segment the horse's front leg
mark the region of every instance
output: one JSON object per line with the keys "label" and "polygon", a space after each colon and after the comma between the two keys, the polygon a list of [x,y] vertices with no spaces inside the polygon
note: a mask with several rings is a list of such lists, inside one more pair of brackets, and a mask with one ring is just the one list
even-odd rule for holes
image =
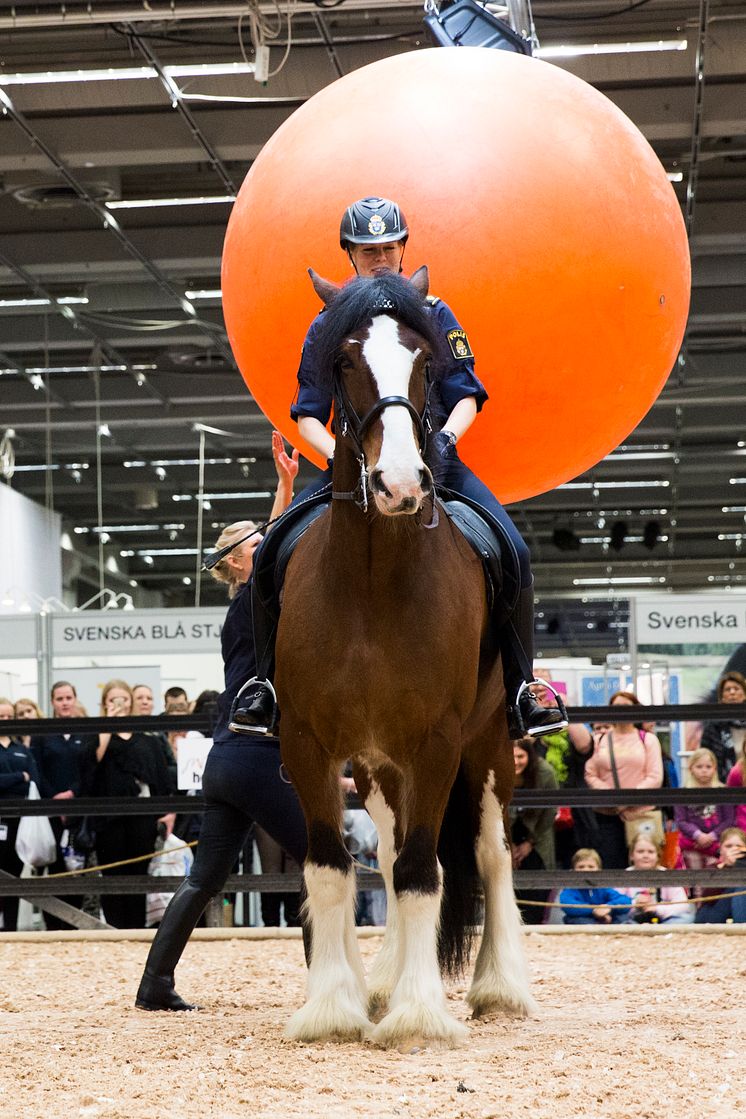
{"label": "horse's front leg", "polygon": [[394,886],[394,863],[402,843],[403,825],[397,775],[394,771],[378,770],[371,773],[360,763],[356,763],[353,770],[360,795],[376,827],[378,836],[378,862],[386,890],[386,925],[381,947],[368,973],[369,1012],[372,1016],[388,1008],[391,994],[401,974],[398,903]]}
{"label": "horse's front leg", "polygon": [[308,828],[308,852],[304,870],[306,890],[305,916],[310,932],[310,954],[306,1003],[290,1018],[285,1035],[296,1040],[309,1041],[331,1038],[362,1038],[370,1032],[364,974],[355,934],[354,917],[356,878],[352,860],[342,841],[342,806],[337,767],[314,739],[305,736],[285,720],[283,739],[293,743],[292,751],[283,749],[283,758],[304,809]]}
{"label": "horse's front leg", "polygon": [[389,999],[389,1010],[373,1030],[373,1041],[386,1046],[400,1046],[423,1040],[435,1040],[451,1045],[463,1042],[468,1030],[449,1013],[439,967],[437,945],[442,889],[442,871],[437,858],[437,842],[450,790],[458,767],[459,727],[455,724],[447,730],[433,732],[427,742],[412,754],[404,799],[408,805],[405,838],[393,866],[393,885],[397,903],[398,947],[398,977]]}

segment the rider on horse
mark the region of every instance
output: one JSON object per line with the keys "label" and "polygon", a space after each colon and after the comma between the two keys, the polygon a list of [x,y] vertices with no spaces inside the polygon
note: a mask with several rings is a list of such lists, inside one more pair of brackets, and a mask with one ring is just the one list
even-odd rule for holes
{"label": "rider on horse", "polygon": [[[428,297],[428,307],[442,333],[445,365],[438,378],[442,425],[429,440],[437,453],[437,482],[454,495],[464,497],[494,524],[505,551],[512,554],[518,588],[510,614],[499,619],[511,737],[547,733],[568,725],[563,707],[541,705],[529,686],[534,680],[532,668],[534,637],[534,593],[529,550],[505,510],[481,480],[461,461],[455,447],[489,397],[474,372],[474,358],[467,336],[447,304],[438,298]],[[343,214],[339,241],[357,275],[366,278],[402,271],[402,262],[409,231],[403,214],[397,203],[378,197],[367,197],[352,204]],[[331,465],[336,441],[326,428],[334,402],[316,365],[315,342],[324,312],[312,321],[304,345],[298,375],[298,389],[290,413],[304,439],[329,461],[329,468],[297,497],[294,505],[331,486]],[[243,688],[230,722],[233,730],[248,733],[271,733],[275,720],[275,695],[268,676],[274,643],[275,618],[269,618],[260,598],[254,597],[254,623],[260,674]],[[265,675],[260,675],[264,658]]]}

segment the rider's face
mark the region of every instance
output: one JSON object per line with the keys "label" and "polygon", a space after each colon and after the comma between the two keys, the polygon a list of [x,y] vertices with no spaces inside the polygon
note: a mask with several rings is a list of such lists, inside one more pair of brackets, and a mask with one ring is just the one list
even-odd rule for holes
{"label": "rider's face", "polygon": [[404,244],[400,241],[380,244],[349,245],[349,253],[354,267],[358,275],[365,278],[370,278],[389,272],[396,273],[400,271],[404,248]]}

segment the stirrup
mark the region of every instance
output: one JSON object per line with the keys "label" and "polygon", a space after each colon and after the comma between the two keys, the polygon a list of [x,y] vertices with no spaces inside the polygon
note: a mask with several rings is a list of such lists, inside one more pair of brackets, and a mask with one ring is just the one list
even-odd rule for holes
{"label": "stirrup", "polygon": [[[540,678],[536,678],[531,681],[522,681],[517,693],[513,713],[523,730],[524,734],[537,737],[564,729],[570,724],[563,698],[550,683]],[[557,708],[561,718],[550,723],[542,724],[534,728],[526,728],[520,708],[520,701],[525,692],[531,690],[534,685],[539,685],[549,690],[555,698]]]}
{"label": "stirrup", "polygon": [[[232,704],[229,719],[229,729],[234,733],[246,735],[272,735],[274,726],[277,722],[277,698],[275,690],[271,682],[268,678],[260,680],[256,677],[252,677],[244,683],[237,693]],[[272,702],[272,710],[265,725],[261,723],[254,725],[236,722],[236,715],[239,709],[239,701],[244,692],[251,687],[257,685],[263,687],[270,693]]]}

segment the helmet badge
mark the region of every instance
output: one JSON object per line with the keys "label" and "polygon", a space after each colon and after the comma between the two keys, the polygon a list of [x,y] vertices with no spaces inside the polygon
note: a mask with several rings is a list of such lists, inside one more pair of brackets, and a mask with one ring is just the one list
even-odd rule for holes
{"label": "helmet badge", "polygon": [[386,231],[387,226],[384,220],[380,214],[373,214],[368,223],[368,229],[371,235],[378,236],[383,235]]}

